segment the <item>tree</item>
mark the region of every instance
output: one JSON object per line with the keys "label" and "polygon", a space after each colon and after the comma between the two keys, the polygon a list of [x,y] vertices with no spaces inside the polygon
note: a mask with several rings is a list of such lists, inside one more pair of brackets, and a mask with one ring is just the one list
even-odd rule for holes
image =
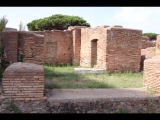
{"label": "tree", "polygon": [[2,76],[2,71],[3,73],[4,69],[2,69],[1,68],[5,66],[2,66],[6,63],[4,62],[6,61],[2,60],[2,56],[4,51],[2,50],[4,49],[2,45],[1,33],[6,26],[7,22],[8,24],[8,19],[6,19],[6,16],[3,16],[0,20],[0,68],[1,70],[0,72],[0,76]]}
{"label": "tree", "polygon": [[90,25],[91,24],[87,23],[87,21],[80,17],[76,16],[72,16],[59,14],[56,14],[49,17],[46,17],[42,19],[38,19],[34,20],[31,22],[27,24],[28,28],[29,31],[44,30],[51,30],[55,29],[60,30],[64,30],[68,28],[70,26],[85,26],[90,27]]}
{"label": "tree", "polygon": [[23,25],[22,21],[21,23],[20,21],[19,27],[19,31],[25,31],[26,25]]}
{"label": "tree", "polygon": [[143,33],[143,36],[145,36],[149,37],[150,41],[152,40],[156,40],[156,38],[158,34],[154,33]]}
{"label": "tree", "polygon": [[5,28],[7,23],[8,23],[8,19],[6,19],[6,16],[3,16],[0,20],[0,31],[1,31]]}

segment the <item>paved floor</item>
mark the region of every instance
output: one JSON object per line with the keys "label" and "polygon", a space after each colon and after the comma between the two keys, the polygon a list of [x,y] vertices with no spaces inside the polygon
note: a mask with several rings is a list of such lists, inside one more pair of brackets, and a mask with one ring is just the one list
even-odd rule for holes
{"label": "paved floor", "polygon": [[[105,99],[115,100],[120,99],[118,100],[131,99],[140,99],[144,98],[144,99],[152,97],[157,99],[158,97],[157,95],[153,95],[146,93],[146,91],[142,88],[111,88],[109,89],[53,89],[51,90],[46,94],[48,101],[56,101],[63,100],[61,101],[68,100],[75,101],[88,100]],[[0,96],[1,94],[2,87],[0,84]]]}
{"label": "paved floor", "polygon": [[62,100],[62,101],[66,100],[77,101],[85,100],[108,99],[112,100],[123,99],[121,100],[128,99],[145,99],[150,97],[158,99],[159,98],[155,95],[147,94],[144,89],[140,88],[113,88],[109,89],[54,89],[47,93],[49,94],[45,95],[47,96],[48,101],[58,101]]}

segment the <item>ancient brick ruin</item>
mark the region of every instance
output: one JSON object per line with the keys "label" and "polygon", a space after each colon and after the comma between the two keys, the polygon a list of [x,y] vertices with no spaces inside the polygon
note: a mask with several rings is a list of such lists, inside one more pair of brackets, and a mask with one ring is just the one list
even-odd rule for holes
{"label": "ancient brick ruin", "polygon": [[[157,36],[156,44],[152,42],[151,43],[147,37],[142,36],[142,30],[137,30],[124,28],[121,26],[102,26],[94,28],[89,28],[82,26],[77,26],[73,27],[69,27],[68,30],[61,31],[57,30],[47,31],[33,31],[33,32],[10,30],[6,30],[2,32],[2,45],[4,49],[3,59],[5,59],[9,62],[10,66],[6,68],[5,72],[3,73],[2,86],[2,95],[6,98],[11,98],[18,101],[21,101],[21,103],[16,102],[21,108],[26,107],[29,111],[34,109],[29,107],[32,105],[34,106],[36,102],[32,102],[29,100],[47,100],[44,96],[44,71],[43,64],[52,64],[56,65],[60,64],[62,65],[67,64],[80,65],[85,67],[89,67],[102,68],[110,72],[120,72],[127,71],[138,72],[140,69],[143,70],[143,64],[144,66],[144,75],[143,82],[145,88],[152,88],[160,92],[160,74],[159,70],[160,66],[160,36]],[[158,99],[154,101],[146,101],[137,99],[137,100],[130,101],[132,100],[124,101],[129,105],[121,104],[123,101],[120,102],[118,97],[118,103],[116,100],[116,106],[122,105],[129,106],[130,102],[134,104],[136,110],[139,106],[143,106],[147,105],[149,108],[151,102],[153,105],[154,111],[160,110],[157,106],[159,106]],[[55,103],[51,105],[52,109],[57,111],[63,107],[62,104],[70,106],[70,101],[69,103],[65,102],[65,104]],[[80,102],[80,106],[86,106],[85,101],[82,105]],[[28,99],[30,106],[26,105]],[[148,108],[147,111],[151,110],[153,113],[152,109]],[[105,103],[101,99],[100,102]],[[64,107],[68,111],[68,107]],[[104,107],[104,104],[100,105]],[[118,107],[113,109],[118,109]],[[44,103],[42,106],[44,107]]]}
{"label": "ancient brick ruin", "polygon": [[103,68],[108,71],[113,72],[118,72],[127,71],[138,72],[140,68],[141,47],[141,45],[142,31],[140,30],[129,29],[123,28],[119,26],[117,28],[116,26],[110,27],[104,26],[102,27],[97,27],[92,29],[88,28],[82,28],[81,33],[81,54],[80,65],[83,66],[89,67],[94,66],[98,68]]}
{"label": "ancient brick ruin", "polygon": [[160,85],[159,87],[160,83],[160,35],[157,36],[155,51],[154,49],[154,56],[148,59],[144,60],[144,73],[143,80],[144,86],[147,90],[147,88],[151,88],[159,92],[160,92]]}
{"label": "ancient brick ruin", "polygon": [[44,49],[45,52],[44,57],[44,63],[51,64],[71,64],[72,62],[72,51],[73,47],[72,42],[72,32],[70,31],[61,31],[56,30],[52,31],[45,31],[44,34],[45,38],[44,36],[44,42],[45,40],[44,45],[45,46]]}
{"label": "ancient brick ruin", "polygon": [[26,31],[6,30],[2,32],[2,45],[4,48],[4,53],[3,57],[11,64],[15,62],[27,62],[39,64],[47,64],[62,65],[67,64],[78,65],[86,67],[90,67],[101,68],[105,69],[106,71],[115,72],[121,72],[126,71],[139,72],[141,63],[145,60],[141,60],[141,49],[154,46],[154,43],[149,41],[147,37],[142,36],[142,31],[133,29],[124,28],[121,26],[100,26],[93,28],[82,26],[71,26],[66,30],[56,30],[48,31],[50,30],[42,31]]}
{"label": "ancient brick ruin", "polygon": [[146,36],[142,36],[141,45],[141,49],[145,49],[149,47],[155,47],[156,43],[157,42],[153,42],[148,39],[150,38]]}
{"label": "ancient brick ruin", "polygon": [[144,70],[143,83],[145,88],[151,88],[158,91],[159,93],[160,91],[160,85],[159,87],[160,83],[160,76],[159,78],[160,74],[160,56],[155,56],[150,59],[146,59],[144,62]]}

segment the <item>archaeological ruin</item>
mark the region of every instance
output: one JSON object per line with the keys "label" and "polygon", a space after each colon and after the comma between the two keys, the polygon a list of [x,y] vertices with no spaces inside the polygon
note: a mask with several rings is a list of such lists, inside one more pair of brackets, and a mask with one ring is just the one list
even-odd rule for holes
{"label": "archaeological ruin", "polygon": [[154,42],[149,42],[149,38],[142,36],[142,30],[139,30],[124,28],[121,26],[116,25],[114,26],[98,26],[94,28],[87,27],[83,26],[71,26],[66,30],[55,30],[49,31],[51,30],[41,31],[18,31],[14,29],[4,30],[2,33],[2,45],[4,49],[4,53],[3,58],[10,64],[17,62],[28,62],[37,64],[41,64],[66,65],[64,64],[79,65],[85,67],[89,67],[100,68],[104,69],[110,72],[120,72],[127,71],[138,72],[143,64],[144,59],[141,58],[141,49],[146,49],[146,48],[155,46]]}
{"label": "archaeological ruin", "polygon": [[[51,100],[50,102],[46,102],[47,98],[44,94],[45,84],[44,68],[43,65],[45,64],[60,65],[69,65],[82,66],[88,68],[100,68],[106,71],[111,72],[122,72],[126,71],[137,72],[144,70],[143,77],[143,83],[145,88],[152,88],[160,92],[159,82],[160,78],[160,74],[159,70],[160,66],[160,35],[157,36],[157,41],[155,42],[149,41],[149,37],[142,36],[142,30],[138,30],[134,29],[124,28],[118,25],[113,26],[98,26],[94,28],[91,28],[83,26],[71,26],[66,30],[27,31],[18,31],[12,28],[6,29],[0,34],[0,38],[2,42],[2,55],[1,66],[3,61],[5,61],[6,68],[3,73],[2,84],[2,95],[4,100],[0,99],[0,103],[3,103],[0,107],[0,113],[5,111],[8,101],[14,99],[14,103],[21,108],[24,113],[27,113],[31,111],[34,113],[38,111],[40,113],[48,113],[50,107],[52,113],[58,112],[62,108],[68,112],[68,107],[64,107],[65,105],[71,106],[71,102],[65,102],[65,104],[61,101],[56,102]],[[122,107],[126,106],[129,111],[136,112],[132,108],[136,109],[140,109],[140,112],[146,112],[147,110],[153,112],[159,112],[159,98],[153,98],[153,100],[147,99],[141,98],[135,99],[121,100],[118,98],[114,101],[103,101],[99,100],[99,105],[98,109],[104,106],[108,109],[111,109],[108,105],[113,103],[115,108],[113,109],[118,110],[120,105]],[[84,101],[79,103],[74,101],[74,106],[78,106],[74,109],[76,109],[80,107],[92,110],[93,104],[88,103]],[[141,109],[141,106],[146,106],[147,104],[148,109]],[[98,102],[92,101],[96,107],[97,103]],[[134,105],[132,107],[129,105]]]}

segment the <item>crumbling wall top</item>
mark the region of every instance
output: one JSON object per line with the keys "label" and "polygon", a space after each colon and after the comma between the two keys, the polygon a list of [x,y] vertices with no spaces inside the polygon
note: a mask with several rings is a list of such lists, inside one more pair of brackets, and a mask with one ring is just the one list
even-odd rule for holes
{"label": "crumbling wall top", "polygon": [[78,29],[85,28],[89,28],[86,26],[70,26],[69,25],[68,30]]}
{"label": "crumbling wall top", "polygon": [[110,26],[112,27],[107,27],[107,30],[117,29],[121,30],[119,29],[126,30],[130,30],[137,31],[141,31],[142,33],[142,30],[138,29],[126,28],[120,27],[116,27]]}
{"label": "crumbling wall top", "polygon": [[142,36],[142,41],[149,41],[149,37],[147,36]]}
{"label": "crumbling wall top", "polygon": [[72,32],[69,30],[45,30],[44,33],[54,33],[59,34],[57,33],[64,34],[70,34]]}
{"label": "crumbling wall top", "polygon": [[4,31],[17,31],[17,29],[13,28],[11,28],[7,27],[2,30]]}
{"label": "crumbling wall top", "polygon": [[110,27],[122,28],[124,27],[120,25],[114,25]]}
{"label": "crumbling wall top", "polygon": [[30,73],[34,72],[38,73],[36,72],[41,73],[43,73],[44,70],[43,65],[34,64],[34,63],[21,62],[17,62],[12,64],[8,67],[7,67],[3,74],[4,75],[10,75],[11,74],[12,76],[12,73],[19,73],[26,72]]}

